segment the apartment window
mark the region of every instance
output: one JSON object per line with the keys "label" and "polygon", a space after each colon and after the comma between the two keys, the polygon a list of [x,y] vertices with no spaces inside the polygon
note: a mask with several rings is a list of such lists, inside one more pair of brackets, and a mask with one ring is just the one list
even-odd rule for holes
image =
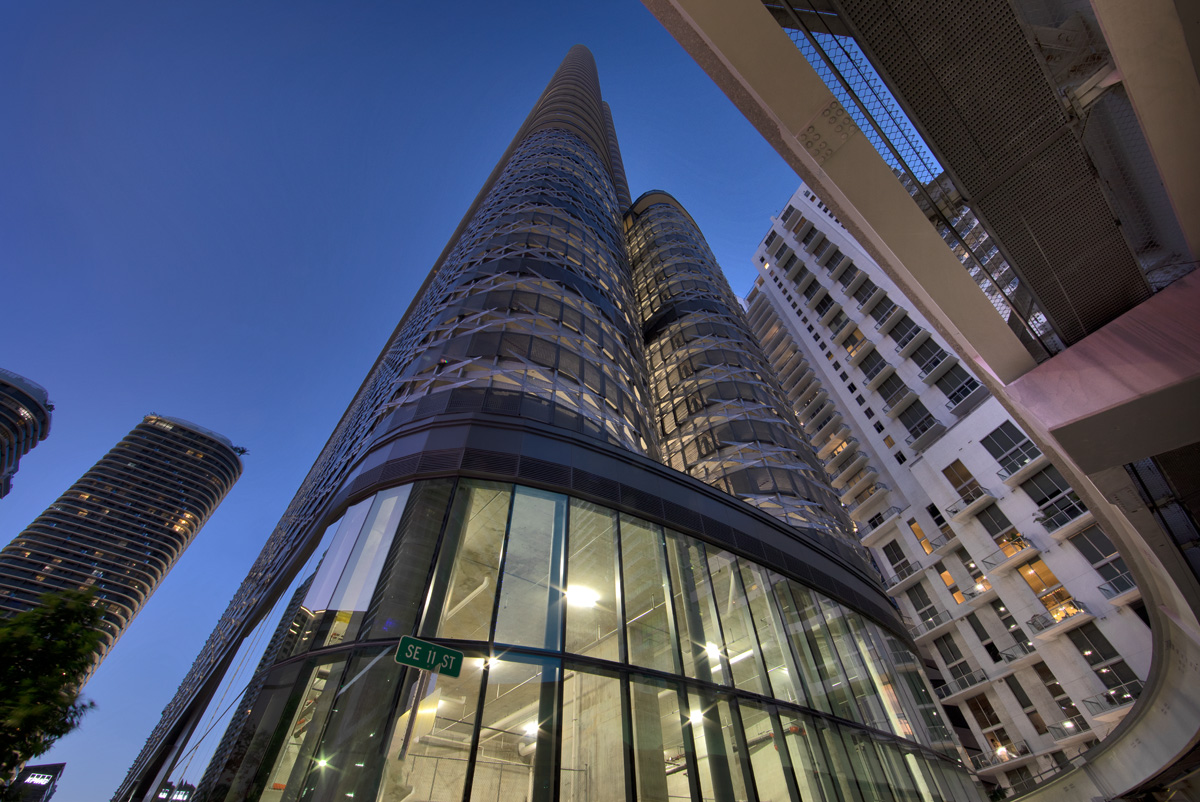
{"label": "apartment window", "polygon": [[924,533],[919,523],[914,519],[908,519],[907,524],[919,544],[927,555],[933,552],[933,547]]}
{"label": "apartment window", "polygon": [[1018,571],[1035,594],[1042,595],[1061,584],[1058,579],[1041,558],[1036,558],[1018,567]]}
{"label": "apartment window", "polygon": [[1024,433],[1012,421],[1006,421],[979,441],[1001,466],[1001,473],[1006,476],[1010,475],[1039,456],[1041,452]]}
{"label": "apartment window", "polygon": [[972,673],[972,669],[966,661],[955,641],[952,634],[948,633],[935,639],[934,643],[947,668],[947,672],[955,679],[959,679]]}
{"label": "apartment window", "polygon": [[997,663],[1001,661],[1002,657],[990,634],[989,634],[976,613],[970,613],[965,617],[972,630],[991,659],[993,663]]}
{"label": "apartment window", "polygon": [[889,298],[885,297],[871,310],[870,315],[877,323],[877,328],[897,309],[897,305]]}
{"label": "apartment window", "polygon": [[768,234],[764,244],[768,248],[779,238],[775,231],[771,230]]}
{"label": "apartment window", "polygon": [[967,572],[971,577],[973,582],[973,586],[972,590],[976,593],[982,593],[991,589],[990,583],[984,575],[983,571],[979,568],[976,562],[962,549],[957,549],[955,554]]}
{"label": "apartment window", "polygon": [[865,416],[869,419],[873,418],[875,414],[873,410],[867,407],[864,412]]}
{"label": "apartment window", "polygon": [[1128,588],[1117,587],[1118,593],[1133,587],[1126,564],[1104,532],[1097,525],[1092,525],[1079,534],[1069,538],[1069,542],[1083,555],[1106,582],[1125,580],[1129,584]]}
{"label": "apartment window", "polygon": [[892,541],[884,546],[882,550],[896,576],[901,576],[902,572],[910,568],[910,564],[901,547],[897,541]]}
{"label": "apartment window", "polygon": [[780,246],[775,252],[775,256],[777,263],[782,257],[784,253],[791,253],[785,242],[781,242]]}
{"label": "apartment window", "polygon": [[848,374],[845,372],[843,372],[839,374],[839,378],[845,383],[848,379]]}
{"label": "apartment window", "polygon": [[977,519],[994,539],[998,536],[1012,528],[1012,524],[995,502],[994,502],[976,512]]}
{"label": "apartment window", "polygon": [[877,421],[873,424],[876,433],[882,433],[884,430],[884,426],[881,422]]}
{"label": "apartment window", "polygon": [[807,330],[810,334],[814,332],[814,326],[810,324],[810,325],[807,326]]}
{"label": "apartment window", "polygon": [[854,383],[850,383],[847,388],[849,392],[856,392],[857,388],[855,384]]}
{"label": "apartment window", "polygon": [[922,582],[918,582],[917,584],[907,590],[906,595],[909,601],[913,606],[917,620],[922,620],[933,616],[937,611],[936,607],[926,591]]}
{"label": "apartment window", "polygon": [[855,397],[855,400],[858,405],[861,406],[865,403],[865,398],[860,394]]}
{"label": "apartment window", "polygon": [[906,345],[921,332],[921,328],[906,314],[889,330],[888,335],[896,344],[897,350]]}
{"label": "apartment window", "polygon": [[894,447],[895,443],[893,438],[890,434],[884,437],[884,443],[886,447],[890,449],[890,448]]}
{"label": "apartment window", "polygon": [[965,700],[965,704],[972,714],[981,730],[986,730],[1000,725],[1001,721],[984,693]]}
{"label": "apartment window", "polygon": [[901,451],[895,454],[895,457],[898,464],[902,465],[907,462],[907,458],[904,453]]}
{"label": "apartment window", "polygon": [[835,302],[831,296],[827,295],[817,303],[813,310],[816,315],[822,317],[834,306]]}
{"label": "apartment window", "polygon": [[886,400],[898,400],[903,393],[908,390],[907,386],[899,376],[893,374],[883,381],[875,391]]}
{"label": "apartment window", "polygon": [[961,495],[964,491],[978,487],[978,483],[970,472],[965,467],[960,460],[955,460],[941,471],[953,489]]}
{"label": "apartment window", "polygon": [[853,297],[858,303],[860,307],[866,303],[878,288],[871,279],[867,278],[854,292]]}
{"label": "apartment window", "polygon": [[1048,729],[1043,718],[1030,698],[1014,675],[1008,675],[1004,681],[1016,699],[1038,734],[1046,734]]}
{"label": "apartment window", "polygon": [[933,567],[942,580],[951,596],[952,596],[957,604],[961,604],[965,602],[965,596],[958,587],[954,578],[945,566],[943,562],[938,561]]}
{"label": "apartment window", "polygon": [[844,311],[839,311],[829,322],[828,327],[831,331],[836,332],[840,331],[842,327],[850,323],[850,320]]}
{"label": "apartment window", "polygon": [[789,223],[792,217],[797,213],[796,209],[792,206],[788,205],[785,210],[782,216],[782,221],[785,226]]}
{"label": "apartment window", "polygon": [[840,370],[841,367],[840,362],[835,361],[833,364],[834,369]]}
{"label": "apartment window", "polygon": [[932,428],[936,421],[921,401],[916,400],[898,415],[898,419],[906,428],[914,439]]}
{"label": "apartment window", "polygon": [[[837,279],[838,283],[845,289],[861,271],[853,266],[849,266]],[[836,254],[830,260],[828,264],[829,270],[832,272],[844,257],[840,254]]]}
{"label": "apartment window", "polygon": [[922,376],[927,374],[940,364],[947,356],[946,352],[932,339],[928,339],[915,349],[911,358],[921,371]]}
{"label": "apartment window", "polygon": [[793,253],[791,253],[781,266],[780,269],[785,275],[789,273],[795,265],[799,262],[799,258]]}
{"label": "apartment window", "polygon": [[1011,613],[1001,600],[992,600],[991,605],[993,611],[997,616],[1001,624],[1012,637],[1017,644],[1027,647],[1033,647],[1031,643]]}
{"label": "apartment window", "polygon": [[[1124,661],[1116,650],[1093,622],[1089,622],[1067,634],[1070,639],[1104,685],[1109,689],[1135,682],[1139,679]],[[1126,700],[1114,699],[1114,704],[1124,704]]]}
{"label": "apartment window", "polygon": [[1069,521],[1082,515],[1086,510],[1066,480],[1054,466],[1050,465],[1022,484],[1020,488],[1026,492],[1040,509],[1037,520],[1045,525],[1048,530],[1053,531]]}
{"label": "apartment window", "polygon": [[1080,714],[1073,700],[1069,697],[1045,663],[1040,662],[1032,666],[1054,700],[1064,718],[1061,725],[1066,732],[1090,730],[1090,726]]}
{"label": "apartment window", "polygon": [[817,293],[823,290],[823,286],[816,282],[813,282],[807,286],[803,292],[806,298],[810,301],[815,297]]}
{"label": "apartment window", "polygon": [[871,381],[881,373],[887,366],[886,361],[881,357],[877,351],[872,351],[859,363],[859,369],[863,374],[867,381]]}
{"label": "apartment window", "polygon": [[960,403],[976,389],[980,386],[978,381],[973,377],[959,364],[955,364],[942,376],[935,383],[938,387],[947,397],[950,405],[954,406]]}

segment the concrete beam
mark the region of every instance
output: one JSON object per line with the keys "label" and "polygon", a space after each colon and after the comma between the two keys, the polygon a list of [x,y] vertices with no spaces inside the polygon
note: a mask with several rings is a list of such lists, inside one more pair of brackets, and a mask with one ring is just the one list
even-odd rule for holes
{"label": "concrete beam", "polygon": [[[1091,0],[1091,4],[1151,151],[1193,258],[1200,256],[1200,161],[1196,154],[1196,138],[1200,128],[1200,80],[1180,14],[1183,9],[1172,0]],[[1187,21],[1195,26],[1195,3],[1186,12],[1193,16]]]}
{"label": "concrete beam", "polygon": [[1088,474],[1155,455],[1200,440],[1200,272],[1193,272],[1060,354],[1007,385],[1006,393],[1015,403],[1041,422],[1071,460]]}
{"label": "concrete beam", "polygon": [[1034,367],[1036,363],[934,229],[921,210],[759,0],[643,0],[647,6],[790,165],[822,199],[922,312],[952,342],[959,343],[976,369],[1008,383]]}

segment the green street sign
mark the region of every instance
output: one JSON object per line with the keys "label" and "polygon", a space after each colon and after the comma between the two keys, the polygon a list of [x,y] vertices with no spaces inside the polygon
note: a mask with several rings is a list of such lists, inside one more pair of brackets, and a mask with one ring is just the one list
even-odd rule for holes
{"label": "green street sign", "polygon": [[463,661],[463,653],[436,644],[406,636],[401,639],[395,658],[396,662],[408,666],[440,673],[450,677],[459,677]]}

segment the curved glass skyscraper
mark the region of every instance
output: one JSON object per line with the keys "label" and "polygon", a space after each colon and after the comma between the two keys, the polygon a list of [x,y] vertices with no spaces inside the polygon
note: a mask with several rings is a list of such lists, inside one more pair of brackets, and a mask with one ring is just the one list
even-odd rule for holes
{"label": "curved glass skyscraper", "polygon": [[97,650],[96,665],[100,663],[242,474],[240,455],[228,438],[184,420],[150,414],[5,547],[0,552],[0,617],[35,607],[41,594],[59,590],[92,589],[104,611],[101,624],[103,638]]}
{"label": "curved glass skyscraper", "polygon": [[[844,519],[777,400],[778,390],[700,234],[675,201],[632,204],[591,55],[578,46],[567,57],[461,224],[240,592],[116,798],[151,799],[199,738],[192,735],[242,637],[280,601],[275,633],[192,799],[217,800],[675,800],[971,800],[977,797],[933,702],[910,641],[868,566],[841,533]],[[464,654],[460,673],[427,673],[396,662],[398,642],[408,635]],[[695,355],[697,370],[681,380],[670,372]],[[713,445],[688,462],[703,436]]]}

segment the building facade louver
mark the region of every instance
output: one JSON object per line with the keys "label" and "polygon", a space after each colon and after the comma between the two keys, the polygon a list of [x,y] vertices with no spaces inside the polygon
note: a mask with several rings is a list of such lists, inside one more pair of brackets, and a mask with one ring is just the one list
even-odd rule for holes
{"label": "building facade louver", "polygon": [[177,418],[149,415],[0,552],[0,615],[10,615],[35,607],[42,593],[91,588],[104,608],[101,626],[103,636],[94,664],[98,666],[242,474],[242,464],[233,444],[221,435]]}
{"label": "building facade louver", "polygon": [[[166,784],[186,781],[174,764],[201,743],[197,728],[244,636],[285,598],[268,649],[192,799],[200,800],[377,800],[858,799],[864,791],[889,800],[972,800],[979,796],[938,713],[906,632],[861,555],[786,410],[771,407],[779,390],[763,377],[766,364],[699,233],[680,206],[661,192],[631,203],[612,123],[589,52],[578,46],[569,53],[439,259],[218,628],[114,798],[149,799]],[[397,643],[413,635],[465,654],[460,675],[424,674],[396,663]],[[675,235],[695,278],[690,297],[722,302],[708,311],[655,299]],[[692,397],[675,388],[675,335],[718,358],[693,362],[697,409],[674,418],[674,407]],[[733,477],[762,468],[751,487]],[[696,442],[705,436],[713,446],[702,458]]]}

